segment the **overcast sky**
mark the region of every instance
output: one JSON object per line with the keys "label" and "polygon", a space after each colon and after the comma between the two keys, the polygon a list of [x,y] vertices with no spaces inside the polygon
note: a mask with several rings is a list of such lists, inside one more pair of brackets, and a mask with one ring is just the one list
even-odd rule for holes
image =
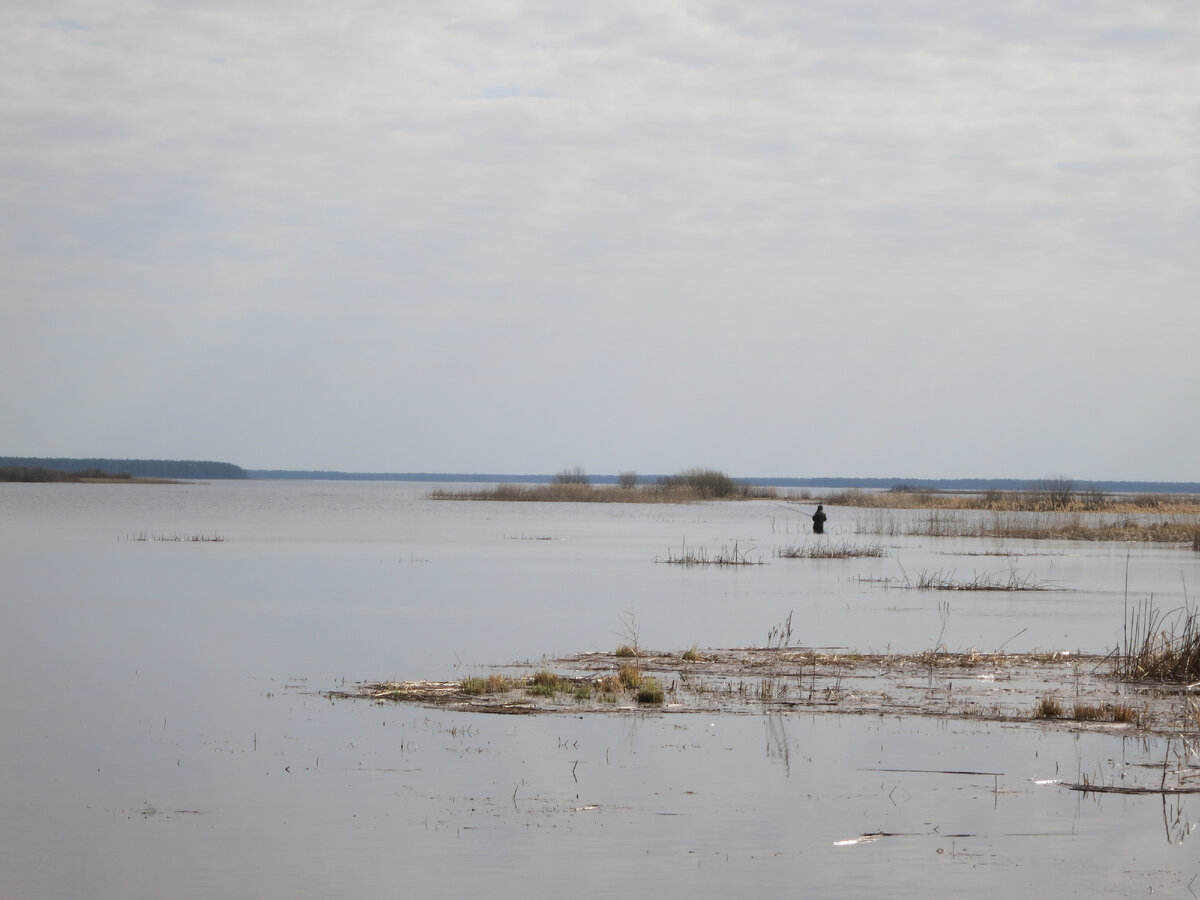
{"label": "overcast sky", "polygon": [[252,468],[481,472],[670,472],[701,465],[744,476],[988,476],[1200,480],[1200,25],[1194,1],[830,0],[775,2],[308,2],[0,1],[0,454],[219,459]]}

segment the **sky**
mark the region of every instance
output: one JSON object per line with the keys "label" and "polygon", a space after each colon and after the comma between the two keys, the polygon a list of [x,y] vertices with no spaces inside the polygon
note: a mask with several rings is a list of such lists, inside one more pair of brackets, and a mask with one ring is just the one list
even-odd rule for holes
{"label": "sky", "polygon": [[701,465],[739,476],[1007,477],[1200,481],[1200,17],[1192,0],[954,0],[435,2],[0,0],[0,455],[215,459],[250,467],[360,472],[670,473]]}

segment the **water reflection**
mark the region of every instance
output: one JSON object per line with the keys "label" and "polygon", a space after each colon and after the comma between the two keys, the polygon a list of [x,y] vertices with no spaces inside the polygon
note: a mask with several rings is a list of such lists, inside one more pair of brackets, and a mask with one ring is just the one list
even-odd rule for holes
{"label": "water reflection", "polygon": [[1172,845],[1181,843],[1194,832],[1195,827],[1187,817],[1184,801],[1181,797],[1164,795],[1162,799],[1163,807],[1163,819],[1167,842]]}
{"label": "water reflection", "polygon": [[788,740],[784,716],[777,714],[766,714],[764,718],[764,727],[766,734],[766,755],[768,759],[782,763],[786,778],[791,776],[791,748]]}
{"label": "water reflection", "polygon": [[[889,558],[859,560],[783,560],[736,571],[654,565],[653,558],[678,545],[795,543],[769,503],[709,504],[655,508],[433,503],[420,485],[274,483],[165,486],[0,486],[0,675],[7,688],[0,695],[0,897],[255,896],[259,897],[677,895],[699,898],[805,892],[812,896],[927,896],[932,892],[1019,897],[1052,892],[1185,892],[1200,864],[1171,851],[1192,834],[1190,798],[1083,794],[1047,780],[1154,783],[1166,757],[1185,785],[1197,769],[1192,739],[1136,741],[1029,724],[984,725],[916,717],[622,713],[526,717],[486,716],[321,699],[320,690],[370,679],[455,678],[482,668],[612,646],[624,613],[636,609],[640,643],[661,648],[760,646],[792,610],[795,643],[872,650],[1109,648],[1122,625],[1125,548],[1010,545],[1038,579],[1054,578],[1072,591],[1031,596],[955,595],[947,611],[928,593],[884,589],[864,579],[894,575],[897,566],[941,568],[997,548],[986,540],[888,536]],[[1178,597],[1181,580],[1200,581],[1200,555],[1137,547],[1129,564],[1131,592]],[[770,688],[836,698],[847,686],[814,674]],[[143,535],[221,535],[221,542],[125,541]],[[849,535],[853,521],[838,514],[826,530]]]}

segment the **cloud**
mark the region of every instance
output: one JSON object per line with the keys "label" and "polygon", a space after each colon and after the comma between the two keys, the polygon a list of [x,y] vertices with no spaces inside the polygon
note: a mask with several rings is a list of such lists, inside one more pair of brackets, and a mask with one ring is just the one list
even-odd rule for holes
{"label": "cloud", "polygon": [[[156,369],[178,394],[207,360],[212,391],[242,418],[224,426],[219,402],[195,400],[196,417],[162,453],[193,456],[185,443],[227,433],[227,456],[250,465],[307,467],[304,448],[331,467],[482,468],[638,467],[637,446],[661,446],[661,464],[713,448],[737,467],[839,471],[846,449],[796,463],[786,449],[805,429],[778,421],[774,391],[819,372],[798,410],[828,422],[882,417],[883,428],[907,428],[900,395],[957,411],[992,382],[960,376],[963,369],[1010,370],[1013,356],[1031,357],[1006,402],[1028,405],[1044,423],[1056,414],[1040,397],[1056,377],[1054,348],[1082,344],[1145,361],[1126,377],[1143,391],[1192,374],[1184,355],[1196,325],[1199,26],[1185,3],[863,3],[465,4],[190,4],[56,2],[15,10],[0,44],[0,245],[5,331],[36,336],[3,364],[6,378],[39,361],[96,370],[91,408],[120,407],[108,429],[101,413],[70,434],[58,423],[80,412],[65,390],[50,390],[20,408],[20,432],[55,453],[104,453],[88,443],[127,442],[170,401],[168,391],[127,391],[128,370]],[[948,474],[1007,474],[1006,458],[967,454],[950,426],[931,426],[952,451],[941,455]],[[727,436],[649,416],[630,397],[693,418],[723,409],[742,423]],[[325,409],[364,435],[352,455],[304,424]],[[916,441],[901,455],[863,448],[859,470],[897,470],[926,464]],[[422,436],[394,454],[396,428],[361,424],[390,400]],[[282,424],[253,445],[237,437],[265,406]],[[1106,370],[1081,356],[1080,391]],[[1071,444],[1082,477],[1095,443]],[[1190,402],[1197,388],[1172,383],[1167,396]],[[524,427],[544,435],[537,441],[504,430]],[[736,446],[748,432],[765,451]],[[834,446],[867,438],[852,428]],[[892,406],[875,410],[881,385]]]}

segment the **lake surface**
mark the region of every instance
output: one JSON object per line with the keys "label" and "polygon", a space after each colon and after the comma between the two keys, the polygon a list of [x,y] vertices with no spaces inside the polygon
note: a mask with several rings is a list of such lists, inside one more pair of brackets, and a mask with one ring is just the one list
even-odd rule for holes
{"label": "lake surface", "polygon": [[[795,644],[899,652],[946,649],[1110,651],[1120,643],[1125,605],[1150,597],[1170,609],[1200,582],[1200,553],[1169,546],[870,536],[874,511],[831,509],[827,540],[886,544],[885,559],[780,560],[775,551],[813,540],[799,514],[774,501],[682,505],[512,504],[429,501],[430,484],[252,481],[173,485],[0,485],[0,897],[456,897],[480,892],[503,897],[690,895],[926,896],[931,891],[990,895],[1200,893],[1196,799],[1080,794],[1040,780],[1155,782],[1164,757],[1197,763],[1185,741],[1137,740],[1049,727],[899,718],[644,712],[608,715],[492,716],[324,698],[321,692],[372,679],[455,679],[519,662],[617,646],[635,622],[641,646],[661,650],[764,645],[790,613]],[[1049,590],[1010,594],[903,590],[895,585],[903,573],[1008,574],[1012,570]],[[734,547],[765,564],[727,568],[663,564],[686,547],[714,554]]]}

